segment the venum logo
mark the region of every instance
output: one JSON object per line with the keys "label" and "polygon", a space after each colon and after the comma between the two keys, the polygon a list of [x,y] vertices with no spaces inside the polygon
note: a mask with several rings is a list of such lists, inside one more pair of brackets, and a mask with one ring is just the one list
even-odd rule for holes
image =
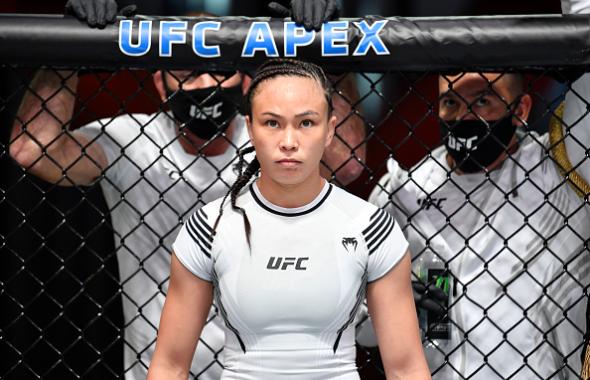
{"label": "venum logo", "polygon": [[267,269],[272,270],[287,270],[291,265],[296,270],[307,270],[307,266],[304,266],[304,262],[309,260],[309,257],[278,257],[270,256],[267,266]]}
{"label": "venum logo", "polygon": [[354,253],[355,252],[358,244],[356,238],[352,237],[344,237],[342,240],[342,244],[347,251],[347,252],[351,252],[350,249],[352,249]]}

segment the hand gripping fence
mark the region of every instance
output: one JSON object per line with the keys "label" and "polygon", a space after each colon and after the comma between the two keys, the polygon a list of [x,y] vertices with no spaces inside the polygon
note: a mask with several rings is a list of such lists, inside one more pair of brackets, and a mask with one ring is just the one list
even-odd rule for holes
{"label": "hand gripping fence", "polygon": [[[218,134],[203,146],[195,146],[182,132],[164,100],[173,95],[162,92],[162,76],[187,87],[200,72],[215,72],[216,86],[227,86],[234,71],[249,74],[269,56],[293,56],[319,63],[329,73],[337,92],[334,101],[339,124],[335,144],[323,157],[322,172],[329,179],[392,213],[408,238],[413,256],[413,280],[439,287],[445,294],[440,316],[426,311],[421,300],[418,312],[425,351],[434,379],[588,379],[587,306],[590,263],[588,259],[589,213],[590,79],[583,75],[590,62],[590,18],[584,15],[412,19],[373,17],[340,20],[325,24],[322,33],[309,33],[289,22],[275,19],[138,17],[120,20],[102,30],[91,29],[69,17],[2,15],[0,20],[1,121],[0,174],[0,378],[144,378],[154,347],[158,321],[166,289],[170,247],[182,222],[200,206],[224,194],[241,168],[237,151],[247,142],[229,134]],[[467,174],[448,149],[467,150],[473,141],[453,133],[456,120],[480,120],[489,141],[502,147],[499,161],[479,165],[477,174]],[[205,379],[218,378],[223,362],[223,348],[214,308],[201,339],[192,376]],[[362,379],[385,379],[366,310],[357,316],[357,362]],[[493,132],[507,114],[509,125],[516,125],[515,137],[506,141]],[[215,122],[215,107],[197,102],[194,117]],[[216,145],[224,145],[231,154],[211,155]],[[234,129],[243,128],[236,101]],[[486,150],[481,144],[471,152]]]}

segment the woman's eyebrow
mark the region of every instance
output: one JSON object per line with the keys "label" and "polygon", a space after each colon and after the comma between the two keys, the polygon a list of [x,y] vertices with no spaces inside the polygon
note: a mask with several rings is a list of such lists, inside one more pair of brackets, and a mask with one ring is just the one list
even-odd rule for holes
{"label": "woman's eyebrow", "polygon": [[319,113],[315,111],[311,110],[307,110],[309,111],[305,111],[294,116],[299,117],[300,117],[312,115],[319,115]]}
{"label": "woman's eyebrow", "polygon": [[282,116],[269,111],[265,111],[267,112],[263,112],[262,115],[267,115],[277,118],[282,118]]}

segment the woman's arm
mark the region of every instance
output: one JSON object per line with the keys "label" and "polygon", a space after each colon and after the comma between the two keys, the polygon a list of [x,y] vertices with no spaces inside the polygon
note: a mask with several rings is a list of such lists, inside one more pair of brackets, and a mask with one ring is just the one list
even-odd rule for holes
{"label": "woman's arm", "polygon": [[201,279],[193,274],[183,266],[173,252],[172,256],[170,281],[167,295],[160,322],[155,352],[148,371],[148,380],[165,379],[188,379],[190,366],[198,340],[204,325],[212,303],[213,292],[211,283]]}
{"label": "woman's arm", "polygon": [[367,298],[369,309],[378,340],[381,355],[387,379],[399,379],[426,380],[431,378],[429,370],[423,352],[419,331],[410,278],[411,263],[409,250],[399,263],[384,276],[369,284],[367,290]]}

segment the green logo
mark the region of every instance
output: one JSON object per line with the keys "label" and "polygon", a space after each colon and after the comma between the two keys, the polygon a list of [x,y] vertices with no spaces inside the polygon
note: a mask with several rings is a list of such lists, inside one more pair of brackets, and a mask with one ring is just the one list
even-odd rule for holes
{"label": "green logo", "polygon": [[435,286],[441,289],[448,295],[450,286],[449,280],[449,276],[447,275],[435,275],[434,278],[435,282]]}

